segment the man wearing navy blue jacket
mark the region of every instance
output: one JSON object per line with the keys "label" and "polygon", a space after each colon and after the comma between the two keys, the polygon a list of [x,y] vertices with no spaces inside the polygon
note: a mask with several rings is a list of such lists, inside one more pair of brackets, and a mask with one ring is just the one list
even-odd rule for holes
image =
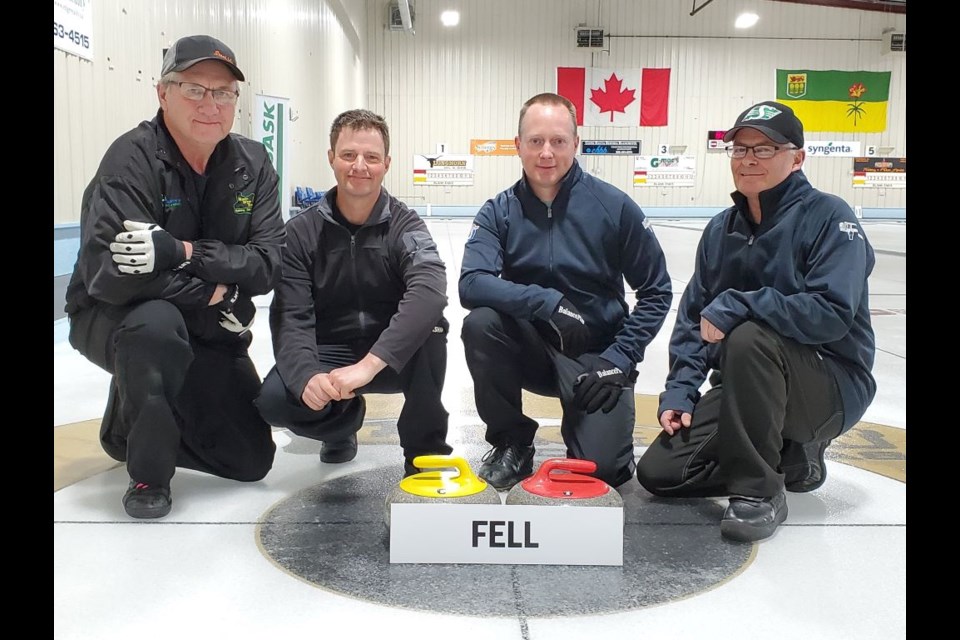
{"label": "man wearing navy blue jacket", "polygon": [[[746,543],[771,536],[787,516],[786,491],[803,492],[815,490],[825,481],[824,451],[832,439],[848,430],[863,414],[877,391],[871,372],[876,348],[868,307],[868,278],[874,266],[874,252],[849,206],[839,198],[812,188],[801,169],[805,157],[802,124],[787,105],[764,101],[745,110],[725,136],[735,185],[734,205],[709,221],[699,244],[694,274],[682,297],[670,346],[670,369],[657,413],[663,430],[641,459],[636,473],[641,484],[655,495],[670,497],[731,496],[720,524],[723,536]],[[699,390],[710,373],[711,388],[701,397]]]}
{"label": "man wearing navy blue jacket", "polygon": [[[487,424],[486,439],[492,446],[477,473],[499,490],[509,488],[532,473],[533,443],[538,424],[522,412],[521,389],[560,398],[563,409],[561,432],[570,458],[593,460],[597,465],[596,476],[616,487],[631,478],[635,468],[633,449],[635,368],[665,320],[673,296],[661,246],[637,204],[620,190],[585,173],[574,158],[579,143],[575,109],[570,101],[556,94],[540,94],[527,101],[521,110],[516,144],[523,168],[523,179],[485,203],[478,213],[464,251],[459,290],[462,306],[471,310],[464,321],[462,336],[480,418]],[[635,291],[637,303],[631,311],[624,296],[624,278]]]}

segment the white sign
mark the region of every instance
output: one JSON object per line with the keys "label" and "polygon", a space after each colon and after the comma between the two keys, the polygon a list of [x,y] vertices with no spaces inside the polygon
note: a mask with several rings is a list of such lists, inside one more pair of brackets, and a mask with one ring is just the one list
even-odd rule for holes
{"label": "white sign", "polygon": [[54,0],[54,47],[87,60],[93,61],[93,35],[92,0]]}
{"label": "white sign", "polygon": [[634,187],[661,187],[665,186],[678,187],[689,187],[695,185],[696,173],[696,156],[660,155],[662,156],[638,156],[635,161],[634,180]]}
{"label": "white sign", "polygon": [[289,137],[289,99],[265,95],[256,94],[254,110],[254,139],[263,144],[266,148],[271,161],[279,177],[279,194],[281,210],[284,220],[289,219],[289,210],[292,205],[293,192],[290,186],[290,168],[288,164],[289,153],[288,149]]}
{"label": "white sign", "polygon": [[623,508],[601,507],[459,504],[393,504],[391,508],[390,563],[430,563],[584,565],[623,566]]}
{"label": "white sign", "polygon": [[424,185],[468,186],[474,185],[474,155],[458,155],[437,153],[430,155],[413,155],[413,182],[415,186]]}
{"label": "white sign", "polygon": [[906,158],[882,157],[862,157],[854,159],[853,182],[853,188],[906,188]]}
{"label": "white sign", "polygon": [[854,175],[852,186],[856,188],[889,188],[906,189],[906,173],[898,174],[874,174]]}
{"label": "white sign", "polygon": [[860,157],[864,155],[861,151],[861,142],[857,141],[808,141],[804,144],[807,157],[816,156],[855,157]]}

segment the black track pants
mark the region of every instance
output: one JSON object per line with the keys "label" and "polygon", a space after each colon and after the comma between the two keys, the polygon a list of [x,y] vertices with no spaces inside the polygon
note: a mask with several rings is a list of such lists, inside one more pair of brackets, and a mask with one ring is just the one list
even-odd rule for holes
{"label": "black track pants", "polygon": [[261,381],[244,345],[204,345],[190,339],[180,310],[166,301],[154,300],[123,307],[106,306],[83,310],[70,318],[70,344],[91,361],[113,375],[107,407],[101,427],[101,445],[112,458],[126,462],[130,477],[139,482],[167,487],[177,467],[189,468],[232,479],[251,481],[262,479],[272,466],[275,450],[269,425],[260,417],[253,403]]}
{"label": "black track pants", "polygon": [[842,403],[834,377],[815,349],[779,335],[765,325],[748,321],[735,328],[722,342],[722,379],[702,397],[694,409],[691,427],[682,429],[672,437],[662,431],[638,462],[637,477],[641,484],[654,494],[671,497],[696,497],[730,495],[771,497],[783,489],[784,477],[780,469],[780,456],[786,439],[800,443],[832,439],[840,433],[843,421]]}

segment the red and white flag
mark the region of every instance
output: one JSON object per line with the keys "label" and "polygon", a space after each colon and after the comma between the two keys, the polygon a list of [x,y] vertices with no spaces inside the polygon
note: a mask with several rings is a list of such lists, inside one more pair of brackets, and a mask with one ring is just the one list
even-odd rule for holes
{"label": "red and white flag", "polygon": [[577,124],[587,126],[666,126],[668,117],[670,69],[613,69],[570,67],[557,67],[557,93],[571,100],[577,109]]}

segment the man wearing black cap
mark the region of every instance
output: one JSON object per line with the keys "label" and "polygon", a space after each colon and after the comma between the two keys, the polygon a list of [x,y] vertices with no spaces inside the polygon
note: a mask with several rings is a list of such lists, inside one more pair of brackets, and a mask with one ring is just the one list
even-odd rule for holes
{"label": "man wearing black cap", "polygon": [[[869,313],[867,280],[874,265],[874,252],[849,206],[839,198],[812,188],[801,169],[805,157],[802,124],[788,106],[764,101],[745,110],[725,136],[736,190],[732,195],[734,205],[709,221],[699,244],[693,277],[682,297],[670,346],[670,368],[658,413],[663,431],[639,460],[637,478],[653,494],[668,497],[731,496],[721,522],[721,534],[733,540],[749,542],[769,537],[787,517],[786,491],[805,492],[819,488],[825,480],[824,452],[831,440],[849,429],[863,414],[877,391],[871,372],[876,348]],[[711,388],[701,397],[699,390],[710,373]]]}
{"label": "man wearing black cap", "polygon": [[126,462],[131,481],[122,502],[130,517],[153,518],[166,515],[171,509],[170,481],[177,466],[244,481],[260,480],[271,468],[275,449],[270,430],[253,405],[261,380],[247,353],[255,310],[251,297],[272,291],[280,275],[280,253],[284,238],[276,174],[263,145],[231,133],[242,74],[232,51],[219,40],[203,35],[181,38],[166,52],[157,89],[160,107],[156,117],[120,137],[109,148],[81,200],[81,248],[66,295],[71,345],[114,376],[100,434],[103,448],[114,459]]}

